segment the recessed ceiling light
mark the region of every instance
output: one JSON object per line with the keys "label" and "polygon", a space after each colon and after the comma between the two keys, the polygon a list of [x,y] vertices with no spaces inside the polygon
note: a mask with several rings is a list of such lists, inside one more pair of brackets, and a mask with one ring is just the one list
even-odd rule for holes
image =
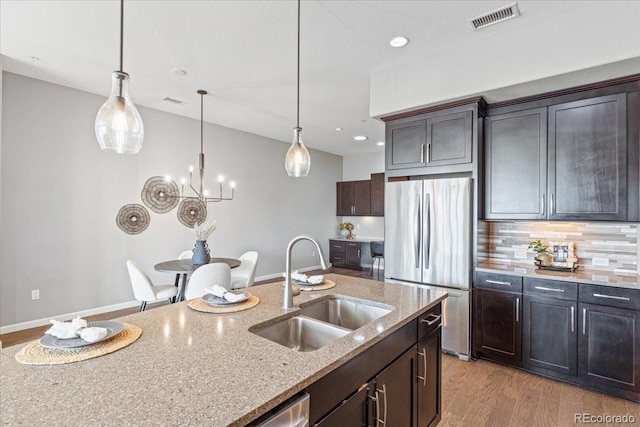
{"label": "recessed ceiling light", "polygon": [[338,132],[343,130],[344,129],[340,127],[337,127],[333,129]]}
{"label": "recessed ceiling light", "polygon": [[397,48],[402,47],[403,47],[408,44],[409,40],[408,38],[401,36],[397,36],[399,37],[395,37],[389,42],[390,46]]}
{"label": "recessed ceiling light", "polygon": [[368,137],[367,136],[363,136],[359,135],[360,136],[354,136],[353,139],[357,141],[364,141],[368,139]]}
{"label": "recessed ceiling light", "polygon": [[181,76],[185,76],[187,75],[187,71],[180,69],[176,69],[178,68],[172,70],[172,72],[176,75]]}
{"label": "recessed ceiling light", "polygon": [[383,141],[379,141],[378,143],[377,141],[377,146],[384,146],[385,144],[385,142]]}

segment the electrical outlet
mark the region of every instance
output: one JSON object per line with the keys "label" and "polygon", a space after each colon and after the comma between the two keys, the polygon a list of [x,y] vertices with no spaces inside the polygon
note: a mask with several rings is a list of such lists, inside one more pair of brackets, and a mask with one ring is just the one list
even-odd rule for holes
{"label": "electrical outlet", "polygon": [[31,299],[34,300],[38,300],[39,298],[39,290],[32,290],[31,293]]}
{"label": "electrical outlet", "polygon": [[527,252],[525,251],[514,251],[514,259],[527,259]]}
{"label": "electrical outlet", "polygon": [[592,260],[592,264],[595,266],[609,266],[609,259],[605,257],[593,257]]}
{"label": "electrical outlet", "polygon": [[356,224],[356,229],[360,229],[360,224]]}
{"label": "electrical outlet", "polygon": [[315,257],[316,255],[315,249],[313,252],[312,250],[312,257]]}

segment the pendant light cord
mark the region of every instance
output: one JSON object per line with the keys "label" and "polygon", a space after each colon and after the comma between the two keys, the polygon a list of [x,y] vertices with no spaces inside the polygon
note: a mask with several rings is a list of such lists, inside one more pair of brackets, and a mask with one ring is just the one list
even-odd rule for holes
{"label": "pendant light cord", "polygon": [[300,113],[299,115],[300,109],[300,0],[298,0],[298,15],[297,38],[297,121],[296,127],[299,128],[300,126],[299,119]]}
{"label": "pendant light cord", "polygon": [[123,72],[123,39],[124,29],[123,31],[124,23],[124,0],[121,0],[120,17],[120,68],[119,72]]}
{"label": "pendant light cord", "polygon": [[203,91],[199,91],[199,92],[201,96],[201,155],[203,152],[203,101],[204,95],[206,92],[203,93]]}

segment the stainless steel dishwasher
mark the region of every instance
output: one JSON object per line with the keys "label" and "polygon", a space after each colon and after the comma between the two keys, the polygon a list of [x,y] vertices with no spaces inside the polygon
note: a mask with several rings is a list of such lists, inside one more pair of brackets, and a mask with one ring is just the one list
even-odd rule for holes
{"label": "stainless steel dishwasher", "polygon": [[308,393],[303,393],[298,395],[276,408],[273,413],[269,413],[258,421],[257,427],[309,427],[309,403],[310,399]]}

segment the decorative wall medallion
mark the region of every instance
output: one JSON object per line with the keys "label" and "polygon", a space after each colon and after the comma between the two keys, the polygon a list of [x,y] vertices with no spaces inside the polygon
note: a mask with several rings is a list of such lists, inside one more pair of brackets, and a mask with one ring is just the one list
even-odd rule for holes
{"label": "decorative wall medallion", "polygon": [[150,221],[150,217],[149,213],[145,207],[139,204],[129,204],[122,207],[119,211],[116,220],[118,227],[128,234],[138,234],[145,230],[149,225]]}
{"label": "decorative wall medallion", "polygon": [[141,197],[144,204],[154,212],[159,213],[164,213],[168,212],[177,206],[179,202],[179,190],[177,184],[172,180],[168,182],[162,176],[155,176],[148,179],[145,183],[141,193]]}
{"label": "decorative wall medallion", "polygon": [[190,228],[194,227],[198,224],[204,222],[207,216],[207,212],[205,204],[197,198],[193,197],[194,198],[186,198],[181,201],[178,208],[177,216],[181,223]]}

